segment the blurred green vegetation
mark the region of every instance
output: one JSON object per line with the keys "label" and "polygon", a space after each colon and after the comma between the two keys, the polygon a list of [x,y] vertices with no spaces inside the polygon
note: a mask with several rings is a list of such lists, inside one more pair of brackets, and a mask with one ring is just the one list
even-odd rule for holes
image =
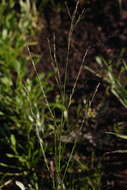
{"label": "blurred green vegetation", "polygon": [[[1,31],[0,36],[0,112],[1,134],[0,146],[3,147],[1,153],[1,157],[4,158],[0,160],[0,164],[1,170],[0,174],[1,178],[0,183],[1,190],[4,186],[4,182],[8,181],[8,179],[12,179],[17,176],[21,176],[25,179],[27,175],[30,185],[29,189],[38,189],[37,176],[35,171],[38,164],[41,158],[42,154],[41,149],[37,142],[36,137],[35,127],[36,123],[39,125],[43,120],[41,113],[44,111],[45,107],[38,82],[36,77],[31,80],[29,79],[28,74],[29,55],[24,52],[27,51],[27,47],[32,44],[26,39],[30,36],[34,36],[36,31],[34,31],[34,27],[36,23],[37,13],[35,8],[35,4],[32,4],[28,1],[19,1],[20,13],[15,9],[16,1],[11,0],[7,3],[3,0],[2,0],[0,4],[0,17],[1,15],[0,27]],[[44,81],[45,76],[44,74],[40,74],[43,81],[42,85],[46,86],[47,82]],[[32,107],[34,110],[34,118],[31,111]],[[29,175],[31,175],[31,179],[29,179]],[[37,62],[37,59],[33,61]],[[38,117],[41,115],[41,118]],[[48,91],[48,87],[46,91]]]}

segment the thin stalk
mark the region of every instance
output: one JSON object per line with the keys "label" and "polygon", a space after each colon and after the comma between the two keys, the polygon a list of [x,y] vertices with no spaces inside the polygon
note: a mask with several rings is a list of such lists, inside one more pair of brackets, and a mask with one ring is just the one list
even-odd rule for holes
{"label": "thin stalk", "polygon": [[[40,145],[44,159],[44,160],[46,164],[46,168],[47,166],[48,171],[50,171],[48,164],[48,161],[46,157],[43,145],[44,144],[43,140],[40,136],[40,134],[37,124],[37,122],[35,122],[36,130],[36,132]],[[30,97],[28,89],[24,86],[24,89],[27,95],[27,97],[30,107],[31,113],[35,121],[36,121],[36,118],[32,108],[32,103],[29,97]]]}
{"label": "thin stalk", "polygon": [[55,79],[59,88],[59,89],[61,93],[61,81],[60,72],[57,60],[56,55],[56,51],[55,38],[55,34],[53,38],[54,39],[53,46],[53,54],[52,51],[51,45],[49,39],[48,40],[49,54],[50,52],[51,64],[54,71],[55,69],[56,67],[57,69],[57,77],[55,74]]}
{"label": "thin stalk", "polygon": [[[74,144],[71,151],[70,156],[67,163],[64,173],[62,180],[63,181],[64,181],[68,168],[70,163],[72,159],[72,157],[74,153],[74,151],[76,147],[77,141],[77,137],[74,142]],[[97,92],[100,85],[100,83],[97,84],[99,85],[97,85],[91,100],[90,103],[89,107],[91,105],[95,97]],[[85,119],[84,117],[81,123],[81,125],[79,130],[80,132],[84,124],[85,120]]]}
{"label": "thin stalk", "polygon": [[86,10],[85,8],[84,8],[81,13],[81,15],[80,13],[74,26],[74,29],[80,21]]}
{"label": "thin stalk", "polygon": [[65,6],[69,17],[70,19],[71,20],[72,20],[72,16],[70,12],[69,8],[67,4],[67,2],[65,2]]}
{"label": "thin stalk", "polygon": [[89,107],[91,107],[91,105],[95,97],[100,85],[100,81],[97,85],[92,97],[90,102]]}
{"label": "thin stalk", "polygon": [[61,82],[60,71],[59,67],[56,56],[56,38],[54,33],[53,38],[53,43],[54,41],[53,46],[53,48],[54,52],[53,50],[54,61],[56,65],[56,67],[58,70],[58,75],[59,85],[61,88]]}
{"label": "thin stalk", "polygon": [[69,98],[68,109],[70,107],[72,98],[74,94],[76,86],[77,86],[77,83],[82,70],[84,65],[85,59],[87,55],[88,51],[88,48],[87,51],[86,50],[84,57],[83,55],[82,63],[81,64],[76,78],[75,81],[72,91]]}
{"label": "thin stalk", "polygon": [[[55,162],[58,166],[58,169],[59,167],[57,174],[58,172],[60,176],[61,160],[61,151],[62,147],[61,142],[60,138],[61,140],[60,134],[61,136],[61,128],[60,126],[60,130],[55,120],[55,116],[52,111],[48,102],[43,86],[41,85],[41,81],[40,79],[37,71],[36,68],[34,61],[33,62],[32,58],[29,48],[28,49],[29,53],[31,58],[32,64],[36,73],[41,89],[46,102],[51,115],[54,121],[55,129],[54,136],[55,152],[55,158],[56,158]],[[45,163],[46,163],[46,166],[50,174],[50,169],[48,165],[48,161],[46,157],[43,145],[44,144],[43,140],[40,136],[39,130],[36,124],[36,133],[39,140],[40,146],[42,150],[43,155]],[[55,181],[54,177],[51,176],[51,177],[53,181],[53,185],[55,190]],[[61,123],[61,127],[62,125],[63,127],[63,122],[64,120],[62,115]],[[33,111],[31,108],[31,112],[34,118],[36,119],[34,115]],[[55,63],[57,62],[56,57],[57,56],[54,56],[53,59],[55,59]],[[50,53],[52,56],[51,52],[52,54],[51,50],[51,46],[49,46],[50,48]],[[57,143],[59,139],[59,146],[57,146]],[[54,45],[54,52],[56,51]],[[52,64],[54,64],[53,60],[52,59]],[[60,78],[60,74],[58,74],[59,76],[59,80]],[[32,108],[32,104],[30,107]],[[55,55],[55,53],[53,54]],[[58,177],[60,177],[59,175]]]}
{"label": "thin stalk", "polygon": [[44,146],[44,142],[41,136],[40,135],[39,129],[37,124],[35,115],[32,108],[32,103],[29,97],[29,92],[25,86],[24,87],[25,91],[27,94],[27,98],[30,105],[30,107],[31,113],[35,121],[36,132],[37,138],[38,138],[41,149],[43,155],[44,161],[46,165],[48,171],[52,180],[54,190],[56,189],[55,184],[55,178],[56,177],[52,176],[49,165],[48,164],[48,160],[47,160],[44,148],[43,144]]}
{"label": "thin stalk", "polygon": [[27,47],[31,60],[32,64],[37,76],[40,86],[42,93],[44,97],[45,101],[50,113],[52,118],[54,119],[55,117],[51,109],[48,101],[43,87],[41,83],[41,81],[36,68],[34,61],[33,61],[31,53],[29,47]]}
{"label": "thin stalk", "polygon": [[[58,173],[60,176],[61,168],[61,161],[62,147],[62,143],[61,138],[62,130],[64,126],[65,123],[64,118],[64,113],[62,112],[61,120],[60,124],[61,125],[56,128],[55,137],[55,155],[56,161],[55,161],[58,168]],[[60,75],[60,71],[56,56],[56,42],[55,44],[56,40],[55,35],[53,37],[53,54],[52,51],[51,45],[49,39],[48,41],[50,54],[51,60],[51,64],[54,70],[54,68],[57,68],[57,76],[55,76],[55,79],[59,88],[59,89],[61,96],[62,100],[63,99],[62,84]],[[59,143],[57,147],[57,139]],[[58,176],[59,178],[61,177],[59,176]]]}
{"label": "thin stalk", "polygon": [[63,181],[64,181],[68,168],[70,163],[72,159],[73,154],[77,143],[77,138],[74,142],[74,144],[71,151],[68,161],[66,165],[66,166],[62,180]]}
{"label": "thin stalk", "polygon": [[74,10],[71,21],[71,24],[68,36],[68,40],[67,55],[65,69],[64,84],[64,91],[63,96],[64,94],[63,98],[64,96],[64,102],[62,103],[65,103],[65,99],[66,89],[67,77],[68,71],[69,57],[71,44],[71,40],[74,28],[76,15],[79,4],[79,1],[77,1],[75,10]]}

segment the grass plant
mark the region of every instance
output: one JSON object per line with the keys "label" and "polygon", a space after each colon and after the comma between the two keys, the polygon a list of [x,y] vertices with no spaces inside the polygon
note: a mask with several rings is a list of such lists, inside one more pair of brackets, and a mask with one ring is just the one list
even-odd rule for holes
{"label": "grass plant", "polygon": [[[64,181],[69,165],[73,155],[76,143],[76,141],[75,141],[69,157],[64,167],[64,171],[62,168],[61,161],[62,163],[62,157],[64,157],[64,146],[62,142],[62,132],[63,134],[65,124],[67,123],[68,117],[69,108],[71,104],[72,99],[76,86],[78,80],[84,63],[85,59],[87,53],[84,54],[83,60],[76,78],[75,81],[71,94],[69,96],[69,100],[67,103],[66,98],[66,89],[67,77],[68,71],[69,57],[71,42],[71,38],[75,27],[78,23],[84,11],[79,16],[77,20],[75,20],[79,3],[79,1],[77,1],[76,7],[72,16],[71,22],[71,26],[69,31],[68,38],[67,58],[65,61],[65,70],[64,83],[62,84],[59,68],[59,64],[58,66],[55,50],[56,52],[55,41],[55,37],[54,35],[54,40],[53,57],[52,55],[52,51],[50,43],[49,44],[50,54],[52,62],[53,70],[57,69],[56,81],[59,87],[60,93],[60,99],[62,100],[61,105],[57,103],[59,105],[54,105],[60,108],[62,113],[61,115],[60,122],[55,122],[56,119],[54,114],[53,113],[52,104],[51,107],[48,101],[44,90],[42,86],[42,91],[44,98],[45,96],[45,101],[49,110],[51,117],[54,121],[54,129],[53,133],[54,137],[54,161],[51,161],[52,165],[48,166],[48,161],[43,147],[44,145],[43,139],[40,137],[39,133],[38,128],[36,128],[37,136],[39,140],[42,150],[45,162],[53,182],[53,189],[66,189]],[[32,62],[33,64],[34,69],[37,75],[38,76],[34,62]],[[39,76],[38,78],[39,83],[40,81]]]}

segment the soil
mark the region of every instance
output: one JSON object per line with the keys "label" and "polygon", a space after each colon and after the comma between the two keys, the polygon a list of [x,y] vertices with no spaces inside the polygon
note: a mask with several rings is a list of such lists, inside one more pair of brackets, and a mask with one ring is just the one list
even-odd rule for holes
{"label": "soil", "polygon": [[[102,160],[102,171],[103,169],[102,186],[102,190],[115,189],[126,189],[127,185],[127,168],[126,153],[115,153],[111,152],[114,151],[127,148],[126,141],[116,138],[111,135],[104,133],[110,131],[114,131],[113,127],[116,124],[120,126],[120,131],[126,134],[127,120],[127,111],[120,103],[116,97],[112,94],[110,90],[107,92],[109,86],[107,82],[104,78],[105,74],[104,69],[99,66],[96,61],[97,56],[105,58],[107,60],[112,60],[113,66],[117,68],[117,72],[121,69],[117,67],[118,59],[122,59],[127,60],[127,4],[126,0],[122,0],[122,7],[120,10],[118,0],[106,0],[105,2],[101,0],[93,0],[89,1],[83,2],[78,6],[78,14],[75,14],[77,18],[85,7],[85,11],[81,18],[81,19],[76,28],[75,28],[71,37],[71,46],[69,56],[68,74],[67,83],[67,92],[69,93],[72,88],[84,55],[87,50],[88,52],[85,60],[84,65],[94,69],[94,74],[84,69],[83,69],[79,78],[74,96],[75,101],[77,102],[76,106],[79,104],[83,104],[84,98],[88,99],[92,97],[98,84],[99,86],[96,95],[92,104],[92,108],[97,115],[93,118],[88,119],[87,125],[88,129],[86,134],[90,133],[91,137],[86,144],[80,142],[77,147],[77,150],[81,151],[83,146],[87,147],[88,153],[95,150],[98,159]],[[60,11],[54,10],[47,6],[45,10],[41,15],[42,30],[39,36],[39,47],[36,51],[41,52],[41,59],[37,69],[40,71],[48,72],[53,70],[51,63],[51,59],[49,51],[49,45],[47,39],[49,39],[52,51],[55,43],[55,52],[59,66],[61,78],[63,80],[65,69],[66,60],[67,55],[68,33],[71,21],[67,9]],[[75,7],[75,4],[73,4],[69,7],[71,15]],[[122,58],[120,56],[121,50],[125,50]],[[124,83],[127,84],[126,76],[124,76]],[[56,91],[52,93],[58,94],[58,90],[56,85]],[[83,130],[81,135],[85,135]],[[74,116],[73,110],[72,115]]]}

